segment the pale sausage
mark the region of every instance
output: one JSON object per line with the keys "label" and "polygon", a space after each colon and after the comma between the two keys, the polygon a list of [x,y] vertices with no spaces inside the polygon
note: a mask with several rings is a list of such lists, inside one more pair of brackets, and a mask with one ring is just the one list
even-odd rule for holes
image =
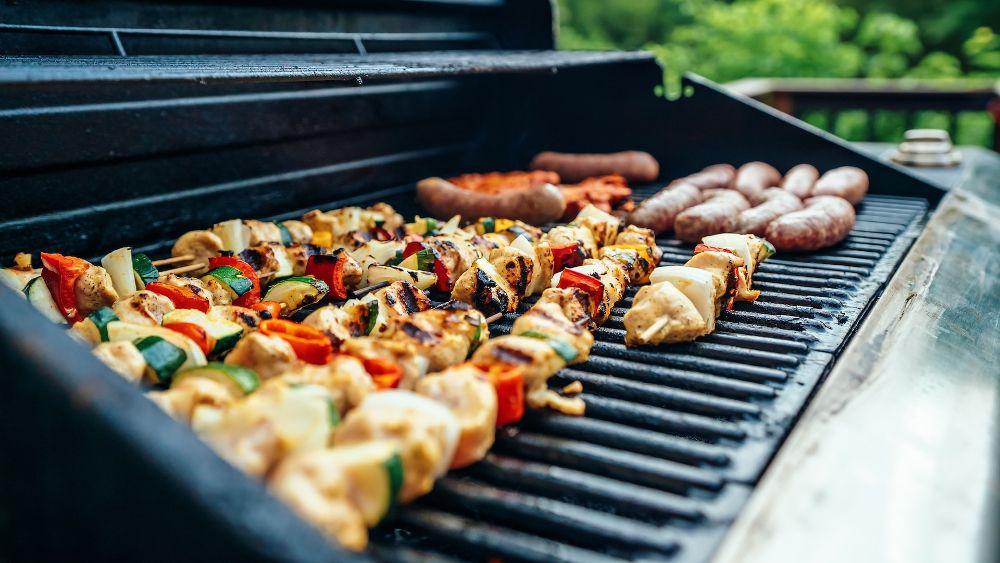
{"label": "pale sausage", "polygon": [[809,197],[814,185],[819,177],[819,172],[815,167],[809,164],[800,164],[790,169],[785,175],[780,187],[801,199]]}
{"label": "pale sausage", "polygon": [[677,215],[688,208],[696,205],[702,201],[701,191],[695,186],[684,183],[670,185],[646,199],[628,216],[627,222],[640,227],[648,228],[658,233],[672,230]]}
{"label": "pale sausage", "polygon": [[824,248],[840,242],[849,234],[855,223],[855,213],[852,205],[845,199],[833,196],[817,196],[806,200],[804,209],[786,214],[770,223],[765,231],[765,237],[778,251],[809,251]]}
{"label": "pale sausage", "polygon": [[869,185],[869,179],[867,174],[859,168],[853,167],[841,167],[826,172],[814,185],[811,195],[816,196],[824,195],[840,197],[855,205],[861,202],[867,192]]}
{"label": "pale sausage", "polygon": [[756,161],[747,163],[740,167],[731,187],[743,195],[753,204],[759,203],[762,192],[768,188],[778,186],[782,178],[781,173],[771,165]]}
{"label": "pale sausage", "polygon": [[744,234],[753,234],[759,236],[764,236],[768,224],[782,215],[801,209],[803,204],[800,199],[788,191],[781,188],[769,188],[763,192],[762,197],[763,203],[740,213],[738,223],[737,232]]}
{"label": "pale sausage", "polygon": [[712,194],[701,204],[691,207],[677,215],[674,224],[674,230],[679,239],[689,242],[698,242],[704,237],[709,235],[736,231],[740,212],[750,208],[750,204],[744,196],[735,190],[714,190]]}

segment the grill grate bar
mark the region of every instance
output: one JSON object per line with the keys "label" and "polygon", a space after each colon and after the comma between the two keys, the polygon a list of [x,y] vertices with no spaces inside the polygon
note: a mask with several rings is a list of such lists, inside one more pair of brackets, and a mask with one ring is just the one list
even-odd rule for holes
{"label": "grill grate bar", "polygon": [[699,436],[709,439],[725,438],[738,440],[745,438],[746,432],[739,425],[700,415],[676,412],[663,408],[650,406],[592,394],[588,392],[581,395],[586,403],[588,416],[611,421],[628,423],[640,427],[687,436]]}
{"label": "grill grate bar", "polygon": [[667,460],[659,459],[645,455],[622,451],[617,448],[591,444],[576,440],[546,436],[527,432],[522,432],[513,436],[497,437],[496,446],[499,452],[520,458],[526,458],[581,470],[668,491],[683,493],[693,487],[716,491],[724,485],[722,477],[716,472]]}
{"label": "grill grate bar", "polygon": [[[628,349],[622,344],[598,341],[594,343],[592,353],[596,353],[602,356],[629,360],[648,364],[704,371],[713,374],[751,381],[783,381],[788,377],[785,373],[775,369],[748,365],[728,361],[703,358],[686,354],[664,354],[655,352],[650,349]],[[657,347],[661,349],[666,347]]]}
{"label": "grill grate bar", "polygon": [[751,396],[765,398],[774,396],[774,389],[766,385],[718,376],[660,366],[654,366],[626,359],[591,356],[586,363],[577,367],[593,372],[624,376],[634,379],[673,385],[677,387],[717,393],[724,396],[734,396],[738,397]]}
{"label": "grill grate bar", "polygon": [[572,369],[563,369],[554,379],[554,386],[565,385],[575,380],[580,380],[589,393],[598,394],[604,397],[623,399],[658,407],[669,408],[702,414],[729,417],[739,417],[745,415],[758,415],[761,408],[750,403],[695,392],[673,389],[648,383],[637,382],[612,376],[603,375]]}
{"label": "grill grate bar", "polygon": [[585,417],[576,417],[552,413],[531,412],[527,415],[523,425],[525,430],[584,441],[596,444],[693,465],[700,465],[704,464],[722,467],[732,463],[728,449],[716,445],[612,422]]}
{"label": "grill grate bar", "polygon": [[488,454],[483,462],[469,469],[467,473],[478,479],[492,483],[530,489],[545,496],[559,498],[570,496],[588,503],[614,506],[617,513],[629,513],[634,516],[652,517],[662,519],[677,517],[689,520],[702,520],[705,516],[702,504],[683,496],[570,469],[524,461],[502,455]]}

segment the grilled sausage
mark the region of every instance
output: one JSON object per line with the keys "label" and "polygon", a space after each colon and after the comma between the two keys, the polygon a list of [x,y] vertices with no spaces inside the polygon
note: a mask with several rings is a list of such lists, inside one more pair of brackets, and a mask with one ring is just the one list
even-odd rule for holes
{"label": "grilled sausage", "polygon": [[580,154],[545,151],[538,154],[532,159],[530,167],[535,170],[547,170],[557,172],[565,183],[575,183],[591,177],[618,174],[630,182],[653,182],[658,178],[660,169],[659,164],[653,156],[648,153],[640,151],[627,151],[603,154]]}
{"label": "grilled sausage", "polygon": [[788,171],[782,180],[780,187],[801,199],[807,198],[810,194],[816,181],[819,177],[819,172],[815,167],[809,164],[799,164]]}
{"label": "grilled sausage", "polygon": [[691,207],[677,215],[674,227],[677,237],[688,242],[698,242],[705,236],[720,233],[734,231],[737,227],[740,213],[750,207],[750,203],[741,193],[733,190],[714,190],[708,196],[704,203]]}
{"label": "grilled sausage", "polygon": [[449,217],[457,214],[466,217],[476,217],[491,216],[522,220],[528,223],[538,225],[558,220],[564,213],[566,205],[565,199],[558,188],[550,184],[534,187],[508,189],[498,193],[484,193],[460,188],[444,179],[435,177],[422,180],[417,184],[417,201],[434,216]]}
{"label": "grilled sausage", "polygon": [[759,203],[761,194],[768,188],[778,186],[782,178],[780,172],[770,165],[759,161],[743,164],[739,169],[731,187],[746,197],[752,204]]}
{"label": "grilled sausage", "polygon": [[674,228],[675,218],[683,211],[702,202],[702,195],[700,189],[691,184],[679,183],[661,190],[641,203],[628,217],[628,222],[638,226],[651,229],[657,233],[668,231]]}
{"label": "grilled sausage", "polygon": [[700,189],[727,189],[731,187],[732,183],[736,176],[736,168],[729,164],[717,164],[706,167],[699,172],[680,179],[674,182],[691,184]]}
{"label": "grilled sausage", "polygon": [[836,196],[842,198],[855,205],[861,202],[867,192],[869,185],[868,175],[861,169],[854,167],[840,167],[827,172],[814,184],[811,195],[816,196]]}
{"label": "grilled sausage", "polygon": [[769,188],[762,193],[763,203],[740,213],[736,231],[745,234],[753,234],[759,236],[763,236],[769,223],[782,215],[802,209],[801,199],[784,189],[780,188]]}
{"label": "grilled sausage", "polygon": [[855,212],[848,200],[833,196],[816,196],[805,201],[805,208],[782,216],[769,224],[765,234],[766,238],[779,251],[809,251],[827,247],[839,242],[847,236],[855,224]]}

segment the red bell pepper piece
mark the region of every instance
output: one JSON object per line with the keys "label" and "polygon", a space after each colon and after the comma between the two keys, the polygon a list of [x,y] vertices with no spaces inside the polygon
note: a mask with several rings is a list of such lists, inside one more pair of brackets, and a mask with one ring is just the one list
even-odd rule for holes
{"label": "red bell pepper piece", "polygon": [[364,367],[372,378],[378,390],[385,390],[395,388],[399,385],[402,375],[402,371],[399,365],[389,360],[378,358],[362,359]]}
{"label": "red bell pepper piece", "polygon": [[559,288],[570,288],[574,287],[582,290],[590,295],[592,303],[592,307],[591,316],[595,315],[603,297],[604,287],[600,280],[589,275],[570,269],[566,269],[560,274]]}
{"label": "red bell pepper piece", "polygon": [[261,301],[255,304],[250,308],[262,314],[261,316],[263,320],[272,319],[276,319],[280,317],[282,308],[281,303],[273,301]]}
{"label": "red bell pepper piece", "polygon": [[386,241],[395,239],[396,237],[386,229],[382,227],[373,227],[370,232],[375,239],[379,241]]}
{"label": "red bell pepper piece", "polygon": [[232,302],[233,305],[250,308],[261,300],[261,287],[259,278],[255,270],[246,262],[234,256],[218,256],[209,259],[209,269],[213,269],[221,266],[230,266],[236,268],[247,278],[252,282],[252,288],[247,292],[240,296]]}
{"label": "red bell pepper piece", "polygon": [[197,294],[188,288],[176,286],[160,282],[153,282],[146,284],[145,289],[163,296],[171,300],[176,308],[181,309],[193,309],[207,313],[211,305],[207,298]]}
{"label": "red bell pepper piece", "polygon": [[179,333],[193,340],[206,355],[210,353],[215,344],[215,340],[206,331],[202,326],[193,323],[179,322],[173,323],[165,323],[163,327]]}
{"label": "red bell pepper piece", "polygon": [[[436,276],[436,290],[446,293],[450,293],[452,285],[450,275],[450,271],[440,258],[437,252],[431,248],[435,258],[433,265],[434,272]],[[422,250],[430,248],[422,242],[416,241],[410,241],[403,250],[402,257],[404,259]]]}
{"label": "red bell pepper piece", "polygon": [[92,265],[88,262],[79,258],[52,253],[41,253],[42,269],[41,276],[60,311],[69,322],[77,322],[83,320],[84,314],[79,309],[76,298],[75,285],[77,281]]}
{"label": "red bell pepper piece", "polygon": [[299,359],[311,364],[320,365],[327,364],[332,357],[332,345],[327,336],[317,329],[309,326],[282,319],[271,319],[262,321],[259,328],[260,332],[266,335],[277,336],[290,344]]}
{"label": "red bell pepper piece", "polygon": [[571,243],[566,245],[556,246],[551,248],[553,255],[553,268],[554,273],[559,272],[566,268],[579,266],[583,264],[583,253],[580,251],[578,243]]}
{"label": "red bell pepper piece", "polygon": [[343,300],[347,298],[347,288],[344,282],[344,268],[348,259],[347,253],[341,248],[332,254],[316,254],[309,257],[306,268],[306,274],[314,277],[326,283],[330,287],[329,296],[335,300]]}
{"label": "red bell pepper piece", "polygon": [[497,396],[497,415],[496,426],[502,426],[520,421],[524,414],[524,385],[522,367],[506,364],[496,364],[489,367],[486,371],[487,376],[494,386]]}

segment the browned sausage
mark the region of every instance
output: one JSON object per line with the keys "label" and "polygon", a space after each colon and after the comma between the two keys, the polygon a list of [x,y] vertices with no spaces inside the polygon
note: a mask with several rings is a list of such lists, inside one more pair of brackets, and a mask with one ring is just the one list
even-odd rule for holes
{"label": "browned sausage", "polygon": [[785,175],[780,187],[801,199],[809,197],[813,187],[819,177],[819,172],[815,167],[809,164],[800,164],[790,169]]}
{"label": "browned sausage", "polygon": [[530,167],[535,170],[549,170],[558,173],[565,183],[577,183],[589,177],[617,174],[623,176],[630,182],[653,182],[659,177],[659,164],[653,156],[648,153],[639,151],[627,151],[604,154],[577,154],[546,151],[538,154],[533,158]]}
{"label": "browned sausage", "polygon": [[841,167],[826,172],[815,184],[811,193],[812,196],[827,195],[840,197],[855,205],[861,202],[867,192],[869,185],[868,175],[861,169],[854,167]]}
{"label": "browned sausage", "polygon": [[436,177],[422,180],[417,184],[417,201],[434,216],[441,218],[447,218],[457,214],[467,219],[489,216],[521,220],[531,224],[540,225],[557,220],[563,215],[566,203],[558,187],[549,184],[520,188],[506,189],[497,193],[487,193],[459,188],[446,180]]}
{"label": "browned sausage", "polygon": [[628,216],[627,222],[637,226],[651,229],[657,233],[671,230],[674,226],[674,222],[677,215],[689,207],[696,205],[702,201],[702,195],[699,189],[689,184],[682,183],[678,184],[672,184],[646,199]]}
{"label": "browned sausage", "polygon": [[817,196],[806,200],[804,209],[787,214],[771,222],[766,229],[765,237],[778,251],[809,251],[827,247],[839,242],[847,236],[855,224],[855,213],[851,204],[843,198],[832,196]]}
{"label": "browned sausage", "polygon": [[729,189],[736,176],[736,168],[729,164],[717,164],[706,167],[699,172],[675,181],[678,182],[683,182],[691,184],[701,189]]}
{"label": "browned sausage", "polygon": [[738,223],[739,214],[751,206],[743,195],[733,190],[716,190],[705,201],[680,213],[675,219],[674,228],[677,237],[688,242],[698,242],[704,237],[709,235],[735,231]]}
{"label": "browned sausage", "polygon": [[732,187],[746,197],[752,204],[759,203],[761,194],[765,189],[778,186],[782,178],[781,174],[771,165],[757,161],[748,163],[740,167],[733,182]]}
{"label": "browned sausage", "polygon": [[769,188],[763,192],[762,197],[763,203],[742,212],[739,217],[737,232],[744,234],[753,234],[759,236],[764,236],[768,224],[772,221],[785,214],[802,209],[802,203],[800,199],[788,191],[781,188]]}

